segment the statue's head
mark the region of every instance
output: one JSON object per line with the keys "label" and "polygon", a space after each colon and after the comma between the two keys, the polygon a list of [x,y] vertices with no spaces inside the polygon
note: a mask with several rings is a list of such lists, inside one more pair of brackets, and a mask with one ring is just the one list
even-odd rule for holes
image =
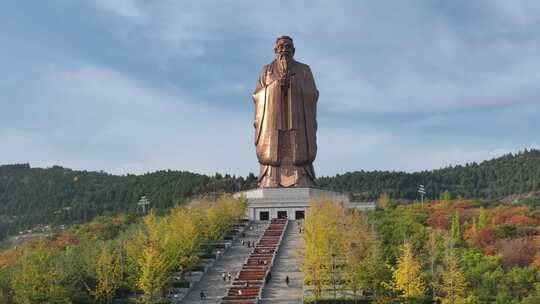
{"label": "statue's head", "polygon": [[285,57],[285,59],[292,59],[293,56],[295,52],[295,50],[292,37],[287,36],[281,36],[276,39],[276,44],[274,50],[275,53],[278,58],[281,57]]}

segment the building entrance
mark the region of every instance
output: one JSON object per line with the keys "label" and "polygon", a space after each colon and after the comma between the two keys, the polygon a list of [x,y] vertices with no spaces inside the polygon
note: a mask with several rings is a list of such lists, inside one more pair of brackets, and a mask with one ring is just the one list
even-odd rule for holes
{"label": "building entrance", "polygon": [[305,217],[305,211],[301,210],[303,211],[295,211],[295,219],[298,220],[303,220]]}
{"label": "building entrance", "polygon": [[277,218],[280,219],[286,219],[288,218],[287,213],[287,211],[278,211],[277,214]]}

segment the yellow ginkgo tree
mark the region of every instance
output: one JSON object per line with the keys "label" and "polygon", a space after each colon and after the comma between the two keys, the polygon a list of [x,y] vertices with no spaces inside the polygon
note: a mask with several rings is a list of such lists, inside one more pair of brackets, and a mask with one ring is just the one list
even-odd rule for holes
{"label": "yellow ginkgo tree", "polygon": [[338,271],[337,267],[343,255],[341,250],[343,249],[341,241],[345,216],[344,207],[329,200],[313,201],[310,206],[309,215],[304,222],[303,237],[305,246],[302,267],[305,277],[305,282],[313,287],[316,300],[320,297],[325,286],[336,284]]}
{"label": "yellow ginkgo tree", "polygon": [[392,282],[383,284],[388,288],[394,291],[401,293],[402,296],[406,298],[412,298],[424,295],[426,291],[426,285],[424,280],[420,262],[415,259],[413,251],[412,245],[408,240],[400,247],[401,254],[398,258],[396,267],[389,266],[392,271]]}
{"label": "yellow ginkgo tree", "polygon": [[139,262],[141,273],[136,285],[144,292],[145,296],[151,300],[160,295],[168,284],[168,275],[167,271],[169,267],[166,259],[157,249],[152,246],[147,246],[144,250]]}
{"label": "yellow ginkgo tree", "polygon": [[96,288],[93,293],[96,300],[108,303],[111,302],[117,290],[120,286],[122,278],[122,273],[120,257],[119,253],[113,248],[104,244],[101,249],[96,261]]}

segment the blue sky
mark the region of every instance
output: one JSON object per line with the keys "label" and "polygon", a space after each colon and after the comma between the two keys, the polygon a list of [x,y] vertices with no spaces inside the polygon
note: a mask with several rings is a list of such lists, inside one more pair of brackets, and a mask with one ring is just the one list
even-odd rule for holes
{"label": "blue sky", "polygon": [[266,1],[173,1],[107,0],[85,1],[53,0],[49,1],[3,1],[0,5],[0,163],[28,163],[37,167],[60,165],[76,169],[101,170],[117,174],[146,172],[161,169],[178,169],[210,174],[216,172],[244,175],[258,170],[253,143],[253,105],[250,97],[261,67],[273,59],[273,45],[276,37],[284,34],[294,37],[297,60],[311,65],[320,92],[319,107],[318,156],[314,167],[320,176],[356,170],[395,170],[414,171],[489,159],[508,152],[540,147],[540,1]]}

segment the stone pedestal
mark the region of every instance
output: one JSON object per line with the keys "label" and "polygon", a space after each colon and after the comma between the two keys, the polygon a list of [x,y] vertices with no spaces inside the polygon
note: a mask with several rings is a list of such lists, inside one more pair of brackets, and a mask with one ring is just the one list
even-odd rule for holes
{"label": "stone pedestal", "polygon": [[316,199],[325,198],[344,203],[348,208],[349,202],[348,196],[340,193],[312,188],[259,188],[237,193],[233,196],[238,197],[243,196],[247,198],[248,202],[248,216],[250,220],[267,220],[275,218],[302,219],[307,215],[310,201]]}

